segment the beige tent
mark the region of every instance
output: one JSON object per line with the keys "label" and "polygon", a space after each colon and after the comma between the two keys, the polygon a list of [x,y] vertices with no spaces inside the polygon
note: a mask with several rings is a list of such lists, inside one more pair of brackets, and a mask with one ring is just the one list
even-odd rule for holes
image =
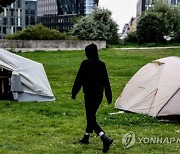
{"label": "beige tent", "polygon": [[138,71],[130,80],[125,87],[121,95],[117,100],[115,105],[115,109],[116,108],[123,110],[137,113],[141,113],[150,115],[154,117],[172,115],[180,115],[180,58],[178,57],[169,57],[165,58],[159,59],[147,64]]}

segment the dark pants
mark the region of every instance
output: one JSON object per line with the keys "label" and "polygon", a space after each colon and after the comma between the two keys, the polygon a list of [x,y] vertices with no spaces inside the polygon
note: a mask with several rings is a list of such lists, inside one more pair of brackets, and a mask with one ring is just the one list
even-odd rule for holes
{"label": "dark pants", "polygon": [[96,120],[96,113],[102,101],[103,95],[103,93],[97,94],[97,93],[93,95],[92,94],[90,95],[85,94],[85,101],[86,117],[87,124],[86,131],[88,133],[93,133],[93,129],[98,136],[100,132],[103,131],[101,127],[99,125]]}

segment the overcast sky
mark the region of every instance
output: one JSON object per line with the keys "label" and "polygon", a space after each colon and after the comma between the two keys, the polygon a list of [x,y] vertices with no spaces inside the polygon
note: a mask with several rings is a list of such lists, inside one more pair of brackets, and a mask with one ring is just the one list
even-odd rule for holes
{"label": "overcast sky", "polygon": [[99,0],[99,6],[102,7],[109,9],[112,13],[112,16],[115,21],[116,21],[119,26],[119,31],[121,32],[124,25],[124,24],[129,22],[132,16],[135,17],[136,15],[136,9],[137,1],[139,0]]}

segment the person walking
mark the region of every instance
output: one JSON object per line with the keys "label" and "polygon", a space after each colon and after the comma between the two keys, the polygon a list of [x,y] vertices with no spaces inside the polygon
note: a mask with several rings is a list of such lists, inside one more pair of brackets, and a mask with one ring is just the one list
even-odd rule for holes
{"label": "person walking", "polygon": [[105,63],[99,59],[97,46],[96,45],[92,43],[85,48],[85,52],[87,59],[83,61],[82,62],[79,69],[75,80],[73,85],[72,92],[72,99],[76,99],[76,96],[82,87],[83,87],[84,99],[85,103],[86,117],[86,121],[87,123],[85,133],[83,137],[80,141],[80,142],[84,144],[88,144],[89,142],[90,133],[93,133],[93,130],[100,137],[103,143],[103,150],[102,150],[104,153],[108,151],[110,147],[110,146],[113,142],[114,141],[107,136],[106,136],[105,132],[96,121],[96,113],[102,101],[104,92],[105,90],[105,95],[109,105],[112,101],[112,93],[110,84],[106,67]]}

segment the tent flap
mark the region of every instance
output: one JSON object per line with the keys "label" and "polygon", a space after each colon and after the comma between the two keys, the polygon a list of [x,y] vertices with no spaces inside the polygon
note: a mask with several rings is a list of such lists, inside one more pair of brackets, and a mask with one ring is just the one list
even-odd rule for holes
{"label": "tent flap", "polygon": [[53,101],[56,99],[52,96],[45,96],[41,95],[31,94],[25,93],[13,92],[13,95],[14,99],[20,102],[34,102],[32,101],[39,102],[49,101]]}
{"label": "tent flap", "polygon": [[19,75],[15,74],[12,74],[11,81],[11,91],[14,92],[23,92],[23,88],[21,80]]}

